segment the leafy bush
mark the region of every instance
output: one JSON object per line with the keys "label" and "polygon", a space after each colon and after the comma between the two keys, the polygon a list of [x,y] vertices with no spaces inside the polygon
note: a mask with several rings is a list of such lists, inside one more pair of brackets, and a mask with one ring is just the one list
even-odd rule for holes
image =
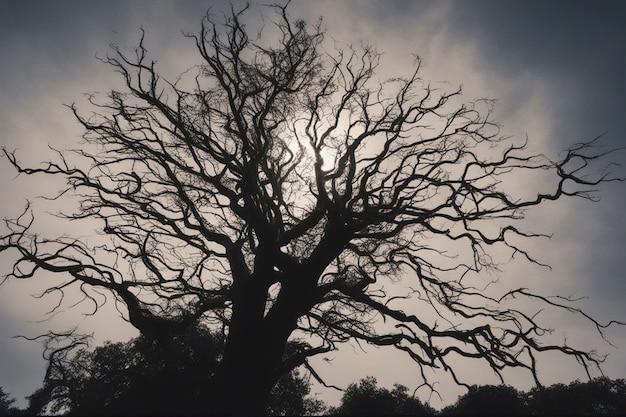
{"label": "leafy bush", "polygon": [[360,416],[399,415],[434,415],[437,413],[430,406],[422,404],[417,398],[408,395],[408,388],[402,385],[395,384],[393,390],[377,387],[377,382],[376,378],[370,376],[359,381],[359,384],[350,384],[343,395],[340,407],[330,409],[330,415],[342,415],[349,416],[356,415]]}

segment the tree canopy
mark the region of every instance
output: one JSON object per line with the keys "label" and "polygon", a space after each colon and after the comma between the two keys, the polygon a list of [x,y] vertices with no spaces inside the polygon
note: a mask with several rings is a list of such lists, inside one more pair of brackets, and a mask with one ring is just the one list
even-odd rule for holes
{"label": "tree canopy", "polygon": [[[503,368],[526,368],[537,382],[537,354],[552,350],[571,356],[586,368],[603,360],[592,352],[542,339],[547,327],[519,299],[533,300],[546,308],[562,309],[590,320],[601,334],[606,326],[578,309],[570,298],[537,294],[517,284],[497,294],[485,289],[483,274],[498,268],[495,251],[538,263],[525,248],[524,242],[547,235],[522,228],[525,210],[566,196],[594,200],[593,188],[603,182],[619,180],[606,171],[596,172],[588,167],[604,157],[595,140],[571,146],[558,161],[528,152],[525,144],[503,135],[491,116],[492,101],[462,102],[460,90],[439,91],[421,79],[419,58],[412,73],[380,82],[376,74],[381,55],[371,46],[332,48],[325,40],[322,25],[290,17],[287,6],[268,6],[275,18],[256,38],[244,24],[246,9],[234,10],[219,23],[208,13],[198,33],[188,35],[197,47],[199,62],[174,81],[164,78],[141,40],[132,54],[117,48],[103,60],[121,75],[125,88],[89,98],[91,112],[68,106],[84,129],[84,143],[76,150],[58,151],[54,159],[36,168],[22,165],[15,152],[3,151],[19,173],[62,176],[68,184],[55,198],[76,197],[80,202],[74,211],[59,216],[95,227],[93,239],[40,236],[33,228],[34,212],[28,207],[15,219],[6,221],[0,249],[17,255],[6,279],[37,279],[46,271],[67,278],[48,287],[47,295],[77,288],[97,312],[103,292],[114,301],[125,318],[147,338],[162,346],[197,323],[224,329],[225,347],[210,382],[213,402],[205,406],[214,412],[261,413],[266,409],[272,388],[282,375],[304,364],[321,381],[307,360],[349,342],[395,347],[414,360],[425,385],[432,387],[430,369],[444,369],[461,385],[454,363],[457,358],[483,361],[502,379]],[[543,177],[530,194],[515,189],[511,179],[535,178],[536,173]]]}
{"label": "tree canopy", "polygon": [[471,386],[466,394],[460,397],[457,402],[441,410],[441,415],[472,415],[493,416],[509,415],[530,416],[616,416],[626,414],[626,381],[622,379],[612,380],[602,376],[586,382],[575,381],[567,385],[559,383],[546,387],[536,387],[527,392],[521,392],[510,386],[500,385]]}
{"label": "tree canopy", "polygon": [[[206,399],[212,397],[210,380],[215,375],[223,350],[223,336],[203,326],[193,326],[163,344],[141,336],[124,343],[108,343],[89,350],[89,339],[70,334],[49,334],[42,338],[48,365],[42,387],[28,397],[29,406],[25,411],[33,415],[63,414],[70,415],[206,415]],[[308,397],[310,392],[309,379],[295,370],[282,375],[272,390],[266,412],[271,415],[307,415],[318,414],[325,409],[321,401]]]}
{"label": "tree canopy", "polygon": [[420,416],[435,415],[436,411],[429,406],[423,404],[416,398],[408,394],[408,388],[396,383],[391,391],[385,388],[378,388],[376,378],[372,377],[368,377],[359,381],[359,384],[354,383],[349,385],[342,396],[341,403],[338,407],[329,409],[329,415],[358,416],[406,415]]}

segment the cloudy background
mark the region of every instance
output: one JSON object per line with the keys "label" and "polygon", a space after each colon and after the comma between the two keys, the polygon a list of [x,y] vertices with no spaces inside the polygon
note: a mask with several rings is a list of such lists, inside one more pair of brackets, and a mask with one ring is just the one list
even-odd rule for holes
{"label": "cloudy background", "polygon": [[[572,144],[603,134],[605,148],[626,146],[624,122],[626,110],[626,2],[464,1],[293,1],[290,13],[312,21],[322,14],[329,38],[340,44],[368,41],[384,53],[381,78],[409,72],[414,52],[424,60],[423,79],[446,83],[452,89],[462,84],[466,100],[484,97],[498,99],[495,115],[507,134],[530,138],[530,149],[554,156]],[[205,10],[212,5],[215,15],[229,7],[223,2],[196,1],[72,2],[3,1],[0,10],[0,145],[17,152],[22,162],[34,164],[49,158],[48,145],[59,149],[76,147],[81,131],[63,103],[85,103],[83,93],[106,90],[120,84],[112,70],[94,57],[107,55],[110,42],[128,48],[137,44],[142,26],[147,32],[147,47],[164,72],[172,77],[197,62],[192,43],[181,34],[195,31]],[[626,183],[602,186],[602,202],[563,201],[529,214],[529,229],[554,234],[552,241],[531,242],[532,252],[554,268],[550,270],[515,264],[504,270],[502,280],[513,286],[533,285],[553,294],[587,296],[579,305],[601,320],[626,318],[624,270],[626,266],[626,225],[622,215],[626,199]],[[96,342],[126,340],[136,333],[122,322],[114,308],[104,309],[95,316],[86,316],[87,307],[68,309],[42,323],[49,305],[31,297],[44,287],[36,281],[6,282],[0,289],[0,386],[20,400],[40,386],[44,371],[40,344],[10,337],[19,334],[33,336],[49,328],[59,330],[78,324],[83,332],[95,332]],[[319,361],[318,371],[330,382],[343,387],[367,375],[377,376],[380,385],[389,386],[398,381],[414,389],[419,384],[417,369],[401,357],[385,350],[356,353],[349,349],[330,356],[331,362]],[[555,337],[609,354],[604,370],[607,377],[626,378],[626,327],[611,328],[606,335],[615,348],[593,333],[593,327],[564,315],[551,317]],[[61,186],[50,179],[17,177],[5,158],[0,158],[0,218],[17,216],[28,198],[55,190]],[[545,383],[567,382],[585,375],[574,361],[551,356],[544,364],[540,375]],[[32,202],[40,216],[37,230],[52,236],[65,232],[43,214],[52,205],[41,201]],[[460,391],[444,376],[439,386],[444,399],[431,398],[434,407],[453,402]],[[475,383],[498,383],[487,371],[467,367]],[[320,398],[336,404],[341,394],[316,386]],[[512,383],[523,389],[529,388],[528,379],[512,375]],[[0,273],[5,273],[12,260],[0,254]],[[626,151],[611,156],[618,163],[626,160]],[[250,16],[259,15],[259,6],[252,5]],[[78,232],[89,237],[90,230]],[[617,169],[625,177],[625,168]]]}

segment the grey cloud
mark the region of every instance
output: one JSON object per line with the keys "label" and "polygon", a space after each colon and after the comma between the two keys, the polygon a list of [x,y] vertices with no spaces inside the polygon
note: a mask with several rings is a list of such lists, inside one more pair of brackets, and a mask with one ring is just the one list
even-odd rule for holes
{"label": "grey cloud", "polygon": [[626,79],[623,75],[626,71],[626,27],[623,23],[626,16],[626,3],[617,1],[595,2],[580,1],[524,2],[483,1],[459,2],[450,8],[450,28],[458,38],[476,39],[480,44],[481,58],[502,77],[514,79],[530,69],[545,78],[552,87],[550,92],[557,106],[552,110],[562,117],[555,125],[555,130],[561,135],[579,140],[609,130],[612,134],[609,140],[624,143],[615,130],[626,108],[622,98],[626,92]]}

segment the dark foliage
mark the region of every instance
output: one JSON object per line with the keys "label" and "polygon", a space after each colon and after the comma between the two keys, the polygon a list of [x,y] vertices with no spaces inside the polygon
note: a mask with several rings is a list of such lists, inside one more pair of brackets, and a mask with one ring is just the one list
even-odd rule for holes
{"label": "dark foliage", "polygon": [[531,415],[530,410],[527,406],[525,400],[525,395],[514,388],[506,385],[497,385],[499,386],[490,385],[480,386],[472,385],[466,394],[460,397],[454,405],[447,407],[442,410],[441,414],[453,416],[467,415],[474,416],[518,416]]}
{"label": "dark foliage", "polygon": [[[29,397],[30,404],[29,411],[34,414],[62,412],[71,415],[204,415],[215,413],[207,399],[214,397],[213,379],[223,350],[223,337],[204,328],[195,326],[170,340],[150,340],[142,336],[125,343],[108,343],[90,350],[75,343],[69,345],[77,350],[71,353],[66,347],[57,348],[48,354],[49,366],[44,386]],[[274,415],[314,414],[323,411],[323,403],[306,397],[310,391],[307,379],[294,370],[282,376],[272,391],[268,413]]]}
{"label": "dark foliage", "polygon": [[499,385],[472,386],[467,393],[459,398],[456,403],[443,409],[439,414],[454,416],[512,416],[516,415],[521,416],[626,416],[626,381],[622,379],[612,380],[603,376],[586,382],[575,381],[568,385],[560,384],[555,384],[548,387],[537,387],[526,393],[520,392],[511,386]]}
{"label": "dark foliage", "polygon": [[272,390],[267,411],[268,415],[286,415],[290,416],[317,415],[322,414],[326,407],[324,402],[309,396],[310,390],[309,378],[301,375],[299,371],[296,369],[280,378]]}
{"label": "dark foliage", "polygon": [[626,379],[611,379],[603,377],[584,382],[576,381],[568,385],[556,384],[548,387],[532,389],[527,395],[526,401],[533,415],[604,416],[626,416]]}
{"label": "dark foliage", "polygon": [[9,394],[4,392],[4,388],[0,387],[0,412],[5,413],[9,410],[11,404],[15,402],[15,399],[9,397]]}
{"label": "dark foliage", "polygon": [[[201,396],[211,396],[211,391],[200,386],[207,381],[206,372],[214,369],[216,365],[199,362],[199,367],[187,362],[192,356],[187,353],[196,349],[194,341],[209,338],[215,342],[215,336],[203,330],[193,335],[184,336],[174,344],[191,342],[188,352],[178,351],[171,363],[188,367],[166,375],[162,364],[149,363],[150,350],[140,337],[126,343],[107,344],[92,350],[80,349],[64,369],[66,381],[62,384],[49,380],[44,387],[29,397],[31,407],[25,411],[10,406],[14,401],[0,388],[0,415],[28,415],[63,412],[68,415],[212,415],[203,407],[206,402]],[[397,384],[391,390],[377,386],[376,378],[368,377],[348,386],[338,407],[327,408],[322,401],[310,397],[310,380],[295,370],[280,379],[273,389],[266,415],[318,415],[345,416],[609,416],[626,416],[626,379],[597,378],[586,382],[574,381],[568,385],[560,384],[533,389],[528,392],[521,392],[510,386],[498,385],[473,386],[453,404],[438,412],[409,394],[407,387]]]}
{"label": "dark foliage", "polygon": [[377,379],[372,377],[368,377],[361,380],[358,384],[350,384],[342,397],[340,406],[330,410],[330,415],[361,416],[404,415],[409,416],[434,415],[437,413],[430,406],[422,404],[418,399],[409,395],[407,387],[398,384],[394,385],[393,390],[377,387]]}
{"label": "dark foliage", "polygon": [[4,388],[0,387],[0,416],[21,415],[22,411],[13,406],[15,399],[10,397],[8,393],[4,392]]}

